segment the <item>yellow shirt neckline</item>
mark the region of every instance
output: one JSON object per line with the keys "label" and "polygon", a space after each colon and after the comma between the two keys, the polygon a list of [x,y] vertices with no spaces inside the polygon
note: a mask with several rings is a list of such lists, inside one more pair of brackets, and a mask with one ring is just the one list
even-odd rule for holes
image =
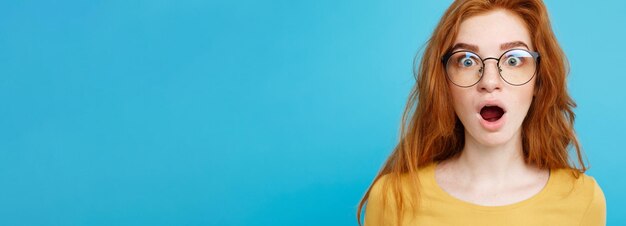
{"label": "yellow shirt neckline", "polygon": [[476,209],[486,211],[501,211],[513,209],[528,205],[536,202],[546,196],[549,192],[553,186],[555,179],[555,170],[550,170],[548,180],[546,184],[539,192],[532,196],[524,200],[514,203],[505,205],[495,206],[486,206],[477,204],[462,200],[451,195],[441,188],[436,181],[435,176],[435,169],[438,163],[439,162],[433,162],[424,169],[425,175],[428,181],[434,189],[434,193],[435,192],[450,202],[455,203],[459,205],[465,206],[472,209]]}

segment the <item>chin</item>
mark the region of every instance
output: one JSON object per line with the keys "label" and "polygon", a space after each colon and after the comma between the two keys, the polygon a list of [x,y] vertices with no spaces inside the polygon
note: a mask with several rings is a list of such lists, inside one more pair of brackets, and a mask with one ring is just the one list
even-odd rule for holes
{"label": "chin", "polygon": [[[514,133],[506,131],[494,132],[488,132],[482,131],[478,133],[480,134],[474,134],[477,136],[475,136],[471,133],[466,133],[466,136],[468,135],[472,137],[475,142],[480,145],[490,147],[495,147],[504,145],[508,143],[514,139]],[[466,137],[466,141],[467,143],[467,138],[469,137]]]}

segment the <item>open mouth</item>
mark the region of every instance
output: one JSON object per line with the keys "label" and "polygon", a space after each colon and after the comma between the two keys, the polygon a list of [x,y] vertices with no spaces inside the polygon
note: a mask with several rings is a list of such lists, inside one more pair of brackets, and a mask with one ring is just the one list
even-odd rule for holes
{"label": "open mouth", "polygon": [[485,120],[489,122],[494,122],[498,120],[504,115],[505,111],[501,107],[495,106],[485,106],[481,109],[480,113],[481,117]]}

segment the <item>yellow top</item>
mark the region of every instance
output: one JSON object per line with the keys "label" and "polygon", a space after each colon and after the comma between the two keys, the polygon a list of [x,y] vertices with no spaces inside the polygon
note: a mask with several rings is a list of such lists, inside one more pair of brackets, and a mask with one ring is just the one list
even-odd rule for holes
{"label": "yellow top", "polygon": [[[436,162],[422,168],[418,172],[420,188],[419,193],[420,197],[417,212],[405,207],[403,225],[425,225],[429,226],[452,225],[476,226],[503,225],[512,226],[525,225],[567,225],[594,226],[606,224],[606,204],[603,192],[593,177],[583,174],[576,178],[566,169],[551,169],[548,182],[540,192],[525,200],[504,206],[483,206],[464,201],[454,197],[446,192],[436,184],[434,171]],[[382,195],[381,186],[387,176],[383,176],[372,188],[366,207],[364,226],[385,225],[396,225],[396,213],[393,200],[389,201],[383,217],[382,208]],[[408,187],[408,183],[403,180],[403,186]],[[390,193],[385,193],[390,197]]]}

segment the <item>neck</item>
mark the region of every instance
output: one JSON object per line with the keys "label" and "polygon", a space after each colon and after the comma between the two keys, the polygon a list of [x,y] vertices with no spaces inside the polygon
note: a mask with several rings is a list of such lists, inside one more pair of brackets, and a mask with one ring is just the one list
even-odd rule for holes
{"label": "neck", "polygon": [[474,183],[479,183],[487,185],[491,185],[502,184],[526,173],[532,168],[525,163],[523,156],[523,152],[521,136],[521,132],[517,132],[508,142],[497,145],[486,145],[478,142],[466,133],[466,139],[464,148],[460,155],[454,162],[454,166],[463,178]]}

